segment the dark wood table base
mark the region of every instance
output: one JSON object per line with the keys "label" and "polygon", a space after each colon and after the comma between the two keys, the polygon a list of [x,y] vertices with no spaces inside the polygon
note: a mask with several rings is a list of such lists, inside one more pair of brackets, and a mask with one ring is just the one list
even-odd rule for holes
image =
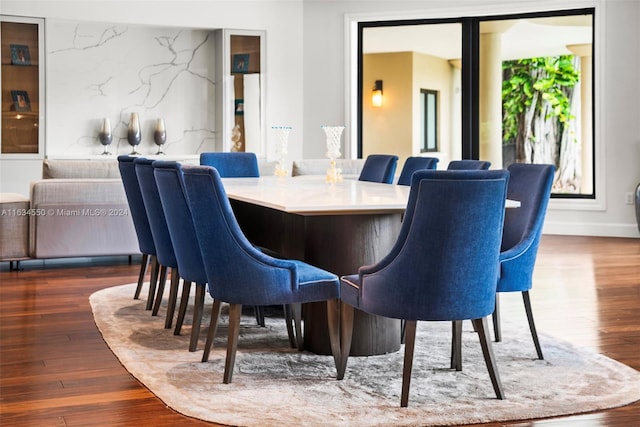
{"label": "dark wood table base", "polygon": [[[244,233],[253,244],[269,249],[288,258],[298,259],[340,275],[355,274],[360,266],[374,263],[389,252],[396,240],[399,233],[402,216],[401,212],[330,215],[314,215],[306,216],[288,213],[235,200],[231,200],[235,215]],[[371,315],[356,309],[353,342],[350,355],[359,356],[383,354],[398,351],[401,343],[401,333],[400,320]],[[331,355],[327,325],[326,302],[303,305],[304,348],[318,354]]]}
{"label": "dark wood table base", "polygon": [[[359,310],[354,310],[354,333],[350,352],[350,356],[366,356],[384,354],[399,351],[401,343],[401,325],[400,320],[370,314]],[[327,325],[327,311],[325,302],[305,304],[303,308],[304,332],[304,348],[314,353],[324,355],[331,355],[331,351]]]}

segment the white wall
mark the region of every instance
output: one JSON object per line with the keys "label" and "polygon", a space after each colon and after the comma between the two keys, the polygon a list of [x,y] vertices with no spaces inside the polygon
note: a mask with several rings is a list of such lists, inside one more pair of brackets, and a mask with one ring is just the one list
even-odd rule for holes
{"label": "white wall", "polygon": [[[583,7],[591,6],[595,1],[546,0],[542,1],[449,0],[445,1],[424,0],[384,2],[372,0],[350,1],[299,0],[285,1],[186,1],[166,2],[144,1],[115,2],[103,1],[58,1],[2,0],[2,13],[36,17],[208,28],[262,29],[267,31],[267,125],[292,125],[288,158],[324,157],[325,143],[321,125],[353,125],[348,122],[347,47],[348,38],[345,34],[345,15],[382,16],[389,12],[420,17],[460,16],[465,10],[473,14]],[[640,180],[640,86],[636,73],[640,66],[640,3],[636,0],[600,1],[598,11],[604,18],[602,28],[596,27],[596,32],[605,32],[601,38],[596,37],[601,57],[596,68],[597,100],[597,137],[603,148],[595,154],[602,163],[603,176],[596,177],[603,183],[598,206],[584,206],[553,203],[548,212],[545,231],[551,233],[639,237],[633,206],[624,204],[625,193],[633,191]],[[268,145],[271,150],[275,136],[268,134]],[[0,177],[4,180],[7,168],[3,165]],[[346,131],[343,142],[349,145],[349,136]],[[11,168],[13,174],[19,169]]]}

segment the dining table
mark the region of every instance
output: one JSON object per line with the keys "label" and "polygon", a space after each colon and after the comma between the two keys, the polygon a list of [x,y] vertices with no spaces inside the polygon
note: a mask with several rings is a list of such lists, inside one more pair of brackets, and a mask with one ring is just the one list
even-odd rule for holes
{"label": "dining table", "polygon": [[[327,183],[324,175],[305,175],[294,177],[263,176],[256,178],[223,178],[223,184],[241,229],[252,244],[265,248],[287,258],[298,259],[332,272],[339,276],[356,273],[359,267],[377,262],[391,250],[399,234],[410,191],[410,186],[359,181],[356,177],[345,177],[341,182]],[[401,320],[369,314],[356,309],[351,356],[363,356],[383,354],[399,350],[401,345]],[[319,354],[331,355],[325,301],[303,305],[304,349]],[[517,207],[519,202],[507,200],[507,207]]]}

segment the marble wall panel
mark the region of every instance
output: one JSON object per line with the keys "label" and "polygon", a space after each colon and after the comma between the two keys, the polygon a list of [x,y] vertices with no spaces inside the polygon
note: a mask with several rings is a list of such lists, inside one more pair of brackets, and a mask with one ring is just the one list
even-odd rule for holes
{"label": "marble wall panel", "polygon": [[153,140],[153,126],[157,118],[165,118],[168,139],[163,150],[169,155],[197,154],[201,152],[214,150],[215,118],[215,52],[213,31],[192,29],[143,26],[131,26],[103,23],[82,23],[66,21],[49,20],[46,27],[47,51],[46,85],[47,103],[46,156],[51,157],[97,156],[103,150],[96,136],[103,118],[108,117],[112,124],[113,141],[109,149],[114,155],[128,153],[131,149],[126,137],[130,114],[135,111],[139,114],[142,131],[142,141],[136,150],[143,154],[154,154],[158,149]]}

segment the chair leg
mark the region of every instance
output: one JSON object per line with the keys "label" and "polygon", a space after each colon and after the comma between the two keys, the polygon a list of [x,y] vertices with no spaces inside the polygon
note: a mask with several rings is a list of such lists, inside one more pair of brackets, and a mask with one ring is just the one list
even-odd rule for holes
{"label": "chair leg", "polygon": [[340,303],[340,363],[337,370],[337,379],[340,380],[344,378],[352,341],[353,334],[354,314],[354,307],[345,303]]}
{"label": "chair leg", "polygon": [[256,322],[258,326],[265,327],[264,308],[264,307],[259,305],[255,305],[254,308],[255,315],[256,319]]}
{"label": "chair leg", "polygon": [[15,260],[17,261],[9,261],[9,271],[21,271],[24,269],[22,269],[20,260]]}
{"label": "chair leg", "polygon": [[241,315],[242,305],[240,304],[230,304],[229,310],[229,325],[227,349],[224,374],[223,375],[223,384],[231,384],[237,348]]}
{"label": "chair leg", "polygon": [[500,343],[501,339],[501,328],[499,304],[499,295],[500,294],[496,293],[495,304],[495,308],[493,313],[492,316],[494,331],[495,341]]}
{"label": "chair leg", "polygon": [[173,319],[175,313],[175,309],[177,300],[178,289],[180,280],[180,277],[178,268],[172,268],[171,272],[170,289],[169,297],[166,315],[165,320],[165,329],[169,329],[172,327]]}
{"label": "chair leg", "polygon": [[287,331],[288,336],[291,349],[292,348],[297,348],[297,344],[294,330],[293,321],[293,317],[291,307],[288,303],[283,306]]}
{"label": "chair leg", "polygon": [[183,285],[178,314],[176,321],[176,325],[174,331],[174,335],[180,335],[182,326],[186,315],[186,311],[188,306],[191,285],[191,281],[183,281]]}
{"label": "chair leg", "polygon": [[[204,308],[204,303],[206,288],[206,284],[196,284],[196,294],[194,302],[194,309],[192,323],[192,328],[190,338],[189,352],[196,351],[197,347],[203,314]],[[217,316],[219,316],[220,308],[218,308]]]}
{"label": "chair leg", "polygon": [[209,357],[210,351],[211,350],[216,333],[217,329],[218,321],[220,315],[221,307],[221,302],[217,299],[213,301],[212,311],[209,329],[205,346],[201,362],[207,362]]}
{"label": "chair leg", "polygon": [[156,290],[160,265],[155,255],[152,255],[150,259],[151,267],[151,273],[149,285],[148,295],[146,307],[146,310],[152,310],[153,307]]}
{"label": "chair leg", "polygon": [[329,335],[331,351],[333,356],[335,365],[337,370],[339,369],[341,360],[340,327],[340,305],[341,303],[339,299],[332,299],[327,301],[327,315]]}
{"label": "chair leg", "polygon": [[505,399],[496,363],[491,344],[488,327],[488,321],[486,317],[480,319],[474,319],[472,320],[477,330],[483,354],[495,393],[497,398],[501,400]]}
{"label": "chair leg", "polygon": [[153,308],[152,312],[152,316],[157,316],[162,302],[167,275],[168,268],[162,264],[161,266],[158,280],[157,291]]}
{"label": "chair leg", "polygon": [[463,370],[462,369],[461,344],[462,326],[463,321],[452,321],[452,337],[451,360],[451,364],[450,368],[459,371]]}
{"label": "chair leg", "polygon": [[413,320],[405,320],[405,348],[403,370],[401,400],[400,407],[408,407],[408,399],[410,387],[413,359],[414,355],[416,331],[417,321]]}
{"label": "chair leg", "polygon": [[140,294],[144,283],[144,279],[146,274],[146,271],[149,260],[149,255],[147,254],[142,254],[142,260],[141,260],[139,276],[134,296],[134,299],[139,299]]}
{"label": "chair leg", "polygon": [[542,360],[544,359],[537,333],[534,321],[529,293],[528,291],[523,291],[522,294],[524,302],[526,314],[527,316],[530,329],[536,350],[538,357],[538,359]]}
{"label": "chair leg", "polygon": [[294,325],[295,329],[296,341],[299,352],[304,349],[304,341],[302,329],[302,305],[299,303],[290,304],[292,309]]}
{"label": "chair leg", "polygon": [[401,319],[401,344],[404,344],[405,342],[405,320],[403,319]]}

